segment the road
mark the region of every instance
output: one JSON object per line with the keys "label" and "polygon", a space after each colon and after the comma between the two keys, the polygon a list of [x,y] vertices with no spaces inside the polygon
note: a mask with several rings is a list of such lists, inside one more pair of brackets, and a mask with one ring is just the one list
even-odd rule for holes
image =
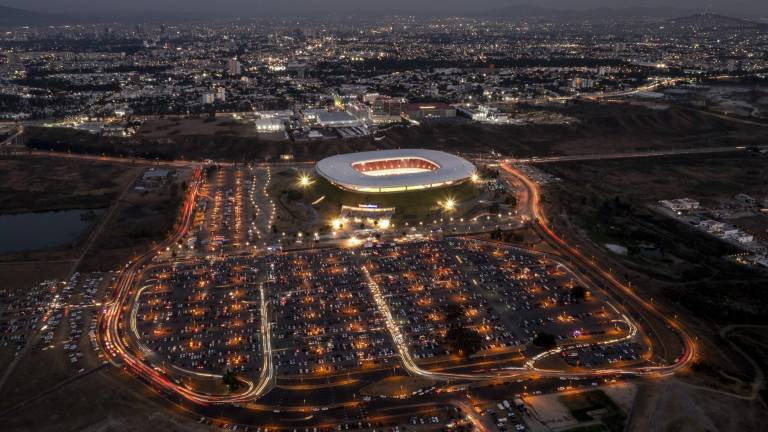
{"label": "road", "polygon": [[[670,375],[686,367],[696,358],[696,347],[693,340],[677,321],[671,320],[653,305],[642,298],[612,275],[587,258],[554,233],[540,203],[541,197],[538,185],[508,164],[502,164],[502,169],[524,185],[527,191],[528,201],[520,206],[520,210],[529,215],[543,239],[563,255],[578,263],[580,268],[587,271],[590,278],[602,280],[606,286],[612,287],[614,296],[624,301],[629,300],[643,312],[666,324],[680,340],[684,350],[671,364],[620,368],[598,369],[576,373],[536,368],[535,364],[543,358],[560,352],[567,347],[560,347],[544,352],[529,360],[524,367],[507,368],[503,371],[492,373],[457,373],[437,372],[421,369],[409,352],[407,340],[398,326],[378,285],[365,266],[361,266],[371,295],[380,313],[384,317],[387,329],[397,349],[405,370],[412,375],[440,381],[461,380],[483,380],[515,377],[534,374],[541,376],[561,377],[578,376],[600,376],[618,374],[640,376],[663,376]],[[629,340],[638,334],[637,325],[627,316],[610,304],[630,328],[629,335],[613,340],[604,341],[600,344],[613,344]],[[645,319],[649,325],[651,320]]]}
{"label": "road", "polygon": [[631,288],[619,280],[610,272],[603,269],[555,233],[550,226],[550,222],[541,205],[541,193],[538,185],[521,172],[505,162],[501,166],[504,172],[521,181],[528,190],[530,199],[527,208],[532,218],[534,227],[548,244],[563,255],[572,259],[581,269],[586,271],[592,276],[604,282],[606,287],[610,288],[615,297],[634,306],[636,310],[640,311],[665,324],[680,340],[683,350],[674,363],[666,365],[643,367],[636,370],[638,375],[670,375],[687,367],[696,357],[696,345],[693,339],[680,323],[666,315],[653,304],[640,296]]}
{"label": "road", "polygon": [[175,243],[185,235],[193,218],[196,198],[202,178],[202,168],[198,167],[182,209],[181,216],[174,233],[165,241],[155,246],[127,265],[118,278],[115,284],[114,299],[106,305],[100,318],[98,329],[98,340],[109,360],[115,365],[121,365],[153,386],[199,404],[212,404],[245,402],[257,398],[267,390],[274,374],[271,362],[271,343],[267,305],[263,290],[261,294],[262,330],[264,338],[264,363],[259,382],[244,381],[246,385],[246,391],[222,395],[214,395],[198,392],[171,378],[169,373],[156,366],[150,364],[130,346],[129,338],[124,334],[125,320],[125,312],[131,310],[131,302],[140,294],[139,290],[132,296],[134,285],[146,266],[158,252]]}
{"label": "road", "polygon": [[24,126],[20,125],[19,125],[16,132],[1,142],[0,143],[0,149],[4,148],[2,147],[10,146],[15,143],[18,138],[25,132]]}
{"label": "road", "polygon": [[[596,154],[574,155],[543,157],[521,158],[508,160],[509,163],[519,163],[540,164],[564,162],[622,159],[640,158],[659,157],[681,155],[708,154],[737,152],[746,150],[746,146],[730,146],[726,147],[695,148],[683,149],[676,149],[653,151]],[[761,150],[768,149],[768,146],[759,146],[755,148]]]}
{"label": "road", "polygon": [[[65,280],[69,280],[76,271],[80,264],[113,216],[116,210],[141,173],[140,170],[127,185],[118,198],[101,221],[98,226],[88,237],[78,257],[73,263],[68,272]],[[25,346],[15,357],[5,370],[0,380],[0,388],[1,390],[7,380],[12,374],[17,366],[35,344],[40,336],[40,331],[45,322],[40,322],[38,326],[30,336]]]}

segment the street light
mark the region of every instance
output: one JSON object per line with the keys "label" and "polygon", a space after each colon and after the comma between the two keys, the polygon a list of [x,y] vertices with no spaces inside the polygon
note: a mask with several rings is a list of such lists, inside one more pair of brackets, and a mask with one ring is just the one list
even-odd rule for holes
{"label": "street light", "polygon": [[444,210],[447,211],[451,211],[455,210],[456,204],[456,202],[454,198],[450,197],[448,197],[441,205]]}
{"label": "street light", "polygon": [[299,182],[300,186],[305,187],[307,187],[313,183],[312,177],[309,174],[305,173],[301,173],[299,177]]}

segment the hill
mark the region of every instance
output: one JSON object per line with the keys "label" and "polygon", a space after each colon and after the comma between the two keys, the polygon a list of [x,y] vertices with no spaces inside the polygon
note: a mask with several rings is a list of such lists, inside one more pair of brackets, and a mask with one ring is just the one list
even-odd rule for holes
{"label": "hill", "polygon": [[53,21],[53,15],[50,15],[23,9],[16,8],[0,5],[0,24],[11,25],[41,24]]}
{"label": "hill", "polygon": [[768,24],[712,13],[700,13],[672,19],[668,21],[671,25],[675,25],[680,27],[695,28],[716,28],[725,29],[729,28],[738,29],[759,29],[764,30],[768,29]]}
{"label": "hill", "polygon": [[670,7],[656,7],[606,8],[608,7],[581,10],[555,9],[530,5],[516,5],[483,12],[478,15],[490,17],[511,18],[532,18],[536,17],[552,19],[562,21],[596,20],[645,17],[656,18],[670,18],[693,12],[689,10]]}

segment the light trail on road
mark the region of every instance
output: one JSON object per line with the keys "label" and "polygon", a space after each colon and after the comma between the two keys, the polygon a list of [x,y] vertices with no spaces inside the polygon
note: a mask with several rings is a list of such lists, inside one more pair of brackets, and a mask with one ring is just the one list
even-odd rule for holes
{"label": "light trail on road", "polygon": [[515,169],[507,163],[501,163],[501,167],[504,171],[518,179],[525,185],[529,192],[529,211],[533,219],[535,226],[539,228],[551,245],[560,250],[597,274],[620,292],[624,297],[633,301],[655,317],[666,324],[680,339],[683,345],[683,352],[671,365],[655,366],[647,366],[630,369],[621,369],[622,373],[631,373],[637,375],[670,375],[686,367],[696,359],[696,345],[694,341],[680,323],[670,319],[649,302],[642,298],[626,285],[582,255],[579,251],[569,245],[550,228],[548,219],[541,206],[541,195],[538,185],[521,172]]}
{"label": "light trail on road", "polygon": [[[262,395],[268,388],[274,376],[271,360],[271,342],[266,302],[263,287],[261,289],[262,335],[264,342],[264,361],[262,373],[258,384],[244,379],[247,387],[243,392],[224,395],[214,395],[198,392],[174,381],[169,373],[155,365],[151,365],[134,353],[125,334],[122,334],[124,312],[130,305],[132,288],[147,263],[159,252],[169,246],[173,245],[186,234],[192,220],[198,189],[201,182],[202,168],[198,167],[195,171],[193,182],[182,209],[180,220],[174,233],[164,242],[157,245],[128,264],[121,273],[115,285],[115,297],[105,308],[100,318],[98,339],[111,363],[116,366],[122,365],[136,375],[161,389],[198,404],[225,404],[251,401]],[[136,301],[143,291],[141,288],[132,299]],[[130,325],[135,330],[134,314],[132,313]],[[142,345],[137,338],[136,343]]]}
{"label": "light trail on road", "polygon": [[[539,354],[527,362],[524,367],[506,367],[503,372],[489,373],[457,373],[435,372],[423,369],[417,364],[410,352],[406,338],[393,316],[378,284],[363,264],[361,269],[375,303],[385,320],[387,329],[397,349],[405,370],[412,375],[439,381],[462,380],[475,381],[531,375],[567,378],[571,377],[617,375],[646,376],[661,376],[670,375],[686,367],[695,359],[696,351],[695,343],[679,324],[668,319],[652,305],[641,298],[609,273],[582,257],[580,253],[567,244],[549,228],[546,217],[540,206],[540,193],[536,185],[529,179],[506,164],[501,164],[503,169],[523,182],[528,190],[528,210],[537,224],[551,241],[557,244],[559,248],[582,263],[587,263],[601,278],[620,290],[624,294],[660,319],[677,333],[684,345],[684,352],[670,365],[617,368],[606,368],[575,372],[536,368],[535,363],[544,358],[581,345],[576,343],[555,348]],[[625,323],[629,328],[628,333],[621,337],[595,342],[602,345],[610,345],[631,340],[639,333],[639,328],[626,314],[622,313],[613,305],[608,303],[621,318],[620,322]]]}

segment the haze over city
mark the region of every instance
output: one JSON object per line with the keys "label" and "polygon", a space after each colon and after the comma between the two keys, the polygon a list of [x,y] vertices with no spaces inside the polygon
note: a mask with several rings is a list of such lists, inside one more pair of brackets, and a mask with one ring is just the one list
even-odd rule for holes
{"label": "haze over city", "polygon": [[38,11],[91,13],[98,12],[153,11],[204,12],[216,15],[223,14],[257,15],[268,14],[297,14],[335,12],[401,12],[473,14],[491,10],[528,6],[566,10],[581,10],[603,8],[616,9],[633,8],[685,9],[702,12],[713,11],[743,14],[754,13],[768,14],[768,5],[758,0],[683,0],[672,3],[667,1],[657,0],[582,0],[575,1],[555,0],[543,0],[535,2],[500,0],[481,0],[470,2],[455,0],[418,0],[414,1],[392,0],[383,3],[346,0],[288,0],[284,1],[262,0],[225,0],[214,2],[203,0],[163,0],[159,1],[141,0],[127,2],[115,1],[106,2],[95,0],[69,0],[65,2],[49,0],[6,0],[1,3],[8,6]]}
{"label": "haze over city", "polygon": [[768,409],[765,377],[768,347],[768,7],[758,1],[542,1],[533,5],[500,0],[355,2],[347,0],[94,1],[0,0],[0,423],[3,431],[81,431],[430,432],[636,432],[763,431]]}

